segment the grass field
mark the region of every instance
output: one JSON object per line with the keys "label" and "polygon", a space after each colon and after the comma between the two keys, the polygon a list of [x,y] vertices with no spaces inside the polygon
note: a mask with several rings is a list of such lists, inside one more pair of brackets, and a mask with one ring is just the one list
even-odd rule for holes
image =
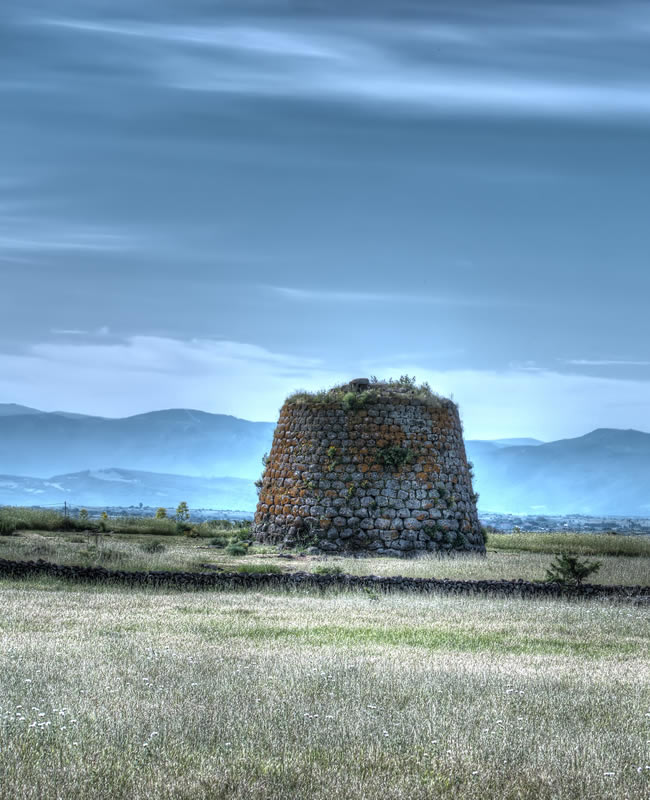
{"label": "grass field", "polygon": [[[0,536],[0,557],[14,559],[45,559],[64,564],[100,565],[116,569],[204,570],[206,564],[230,570],[260,568],[286,571],[297,570],[309,571],[324,563],[352,574],[396,575],[461,579],[511,579],[542,580],[556,552],[596,555],[602,563],[600,571],[591,580],[595,583],[618,584],[648,584],[650,575],[650,536],[627,537],[598,534],[551,534],[489,535],[487,556],[463,555],[442,558],[431,556],[408,560],[389,558],[296,557],[284,560],[273,548],[253,547],[245,557],[230,557],[222,547],[211,547],[209,537],[192,538],[171,535],[163,537],[135,534],[112,534],[102,535],[40,531],[24,531],[14,536]],[[221,531],[221,539],[233,531]]]}
{"label": "grass field", "polygon": [[[0,799],[88,798],[112,800],[242,798],[368,798],[460,798],[468,800],[646,799],[650,794],[650,609],[613,603],[374,595],[361,593],[180,592],[78,586],[46,579],[0,583]],[[603,564],[595,582],[648,584],[650,553],[648,538],[579,534],[490,535],[487,556],[426,557],[413,560],[295,556],[287,560],[271,548],[251,547],[245,556],[228,555],[222,544],[231,535],[246,538],[246,531],[210,526],[210,537],[152,536],[136,530],[109,534],[24,530],[0,537],[0,557],[101,565],[123,569],[206,569],[206,563],[226,569],[314,570],[326,566],[357,574],[541,580],[555,552],[596,555]]]}
{"label": "grass field", "polygon": [[94,797],[101,800],[244,798],[383,798],[462,798],[469,800],[647,799],[650,788],[650,692],[648,676],[649,610],[596,603],[404,596],[373,598],[360,594],[180,593],[137,590],[77,589],[45,580],[0,584],[0,798],[40,800]]}

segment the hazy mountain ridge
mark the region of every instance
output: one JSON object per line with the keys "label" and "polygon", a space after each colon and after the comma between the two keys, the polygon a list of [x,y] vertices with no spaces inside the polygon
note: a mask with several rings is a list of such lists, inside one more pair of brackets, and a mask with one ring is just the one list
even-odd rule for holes
{"label": "hazy mountain ridge", "polygon": [[[0,474],[0,504],[47,504],[67,500],[84,505],[175,504],[182,498],[195,506],[253,510],[256,499],[252,482],[261,475],[263,453],[270,450],[274,427],[272,423],[254,423],[234,417],[184,409],[149,412],[120,420],[55,412],[46,413],[16,405],[0,405]],[[599,429],[580,437],[544,443],[534,439],[467,440],[467,456],[474,463],[475,487],[480,494],[479,507],[484,511],[521,514],[546,514],[629,515],[648,516],[650,509],[650,434],[633,430]]]}
{"label": "hazy mountain ridge", "polygon": [[0,472],[31,477],[73,473],[90,469],[103,469],[111,463],[125,469],[203,477],[223,476],[256,479],[261,471],[261,455],[271,447],[274,423],[251,422],[230,416],[183,409],[157,411],[120,419],[70,415],[64,412],[3,413],[0,405]]}
{"label": "hazy mountain ridge", "polygon": [[650,510],[650,434],[634,430],[599,429],[580,437],[535,445],[491,448],[484,442],[466,442],[468,457],[475,463],[475,486],[480,495],[479,506],[485,510],[509,513],[537,513],[556,514],[579,513],[592,515],[613,514],[647,515]]}
{"label": "hazy mountain ridge", "polygon": [[204,507],[208,502],[210,507],[252,512],[255,508],[257,496],[253,482],[239,478],[202,478],[110,468],[103,470],[91,470],[65,475],[60,475],[47,479],[0,475],[0,505],[61,505],[65,502],[79,506],[124,506],[142,504],[152,506],[175,507],[183,499],[193,508]]}
{"label": "hazy mountain ridge", "polygon": [[46,413],[29,407],[11,403],[9,404],[0,404],[0,417],[7,417],[23,415],[35,415]]}

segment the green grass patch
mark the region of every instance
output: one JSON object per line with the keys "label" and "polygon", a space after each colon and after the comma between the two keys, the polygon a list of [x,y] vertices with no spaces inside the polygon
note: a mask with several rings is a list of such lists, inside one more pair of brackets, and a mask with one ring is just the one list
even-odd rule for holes
{"label": "green grass patch", "polygon": [[[72,511],[66,515],[57,510],[24,507],[2,506],[0,510],[0,535],[10,535],[21,531],[76,532],[80,531],[105,532],[130,535],[178,536],[179,532],[176,520],[172,517],[163,518],[123,516],[115,516],[104,519],[89,519],[81,517]],[[239,540],[250,538],[250,523],[217,519],[195,523],[190,521],[187,525],[191,535],[199,537],[213,537],[225,531],[229,537]]]}
{"label": "green grass patch", "polygon": [[277,565],[269,563],[246,563],[236,567],[236,572],[243,574],[278,574],[284,571]]}
{"label": "green grass patch", "polygon": [[[431,651],[450,651],[472,653],[498,653],[514,655],[558,655],[597,658],[619,654],[643,656],[641,645],[634,642],[618,642],[576,641],[568,631],[566,637],[519,637],[516,632],[486,631],[405,626],[385,628],[372,626],[352,626],[326,625],[303,627],[254,625],[237,631],[222,631],[221,635],[236,636],[260,642],[267,641],[280,642],[295,645],[348,647],[352,646],[401,647],[416,647]],[[218,630],[220,626],[206,625],[206,633]]]}

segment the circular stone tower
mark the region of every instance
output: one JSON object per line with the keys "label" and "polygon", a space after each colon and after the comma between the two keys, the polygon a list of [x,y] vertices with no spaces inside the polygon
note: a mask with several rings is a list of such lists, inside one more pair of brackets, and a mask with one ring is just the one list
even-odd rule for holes
{"label": "circular stone tower", "polygon": [[361,379],[319,394],[300,393],[289,397],[282,408],[262,479],[254,526],[256,539],[286,546],[309,546],[326,553],[361,553],[404,557],[427,551],[485,551],[463,439],[458,407],[451,401],[436,395],[426,386],[404,378],[383,383]]}

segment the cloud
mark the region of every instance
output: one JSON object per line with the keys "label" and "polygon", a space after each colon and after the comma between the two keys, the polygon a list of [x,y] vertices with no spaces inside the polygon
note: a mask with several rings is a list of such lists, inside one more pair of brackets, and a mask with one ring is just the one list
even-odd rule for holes
{"label": "cloud", "polygon": [[292,287],[266,286],[260,288],[290,300],[309,302],[322,302],[360,304],[411,304],[453,306],[476,306],[480,307],[500,304],[504,301],[493,298],[479,298],[462,295],[405,294],[397,292],[365,292],[338,290],[305,289]]}
{"label": "cloud", "polygon": [[627,360],[605,359],[598,360],[586,359],[566,359],[562,362],[570,365],[581,366],[650,366],[650,361],[642,360]]}
{"label": "cloud", "polygon": [[[237,23],[224,19],[221,24],[183,25],[158,22],[113,22],[50,18],[39,23],[87,35],[112,37],[126,47],[131,39],[146,39],[152,46],[139,53],[149,60],[143,66],[164,84],[181,89],[232,94],[346,102],[436,113],[458,113],[577,118],[650,115],[650,90],[645,79],[645,63],[616,57],[620,46],[627,50],[627,42],[650,44],[650,31],[635,19],[619,26],[614,15],[575,14],[569,24],[544,15],[535,21],[488,18],[437,24],[424,20],[420,23],[337,20],[263,19]],[[604,65],[613,60],[618,65],[615,74],[593,61],[595,43],[610,56],[601,58]]]}
{"label": "cloud", "polygon": [[38,397],[39,407],[49,410],[60,408],[108,416],[127,415],[165,407],[188,407],[235,415],[251,419],[275,419],[286,394],[293,387],[318,388],[345,379],[344,375],[328,370],[318,360],[275,353],[258,346],[239,342],[196,339],[187,341],[151,336],[135,336],[121,341],[101,340],[39,343],[21,354],[0,354],[0,397]]}
{"label": "cloud", "polygon": [[141,38],[231,50],[275,55],[287,58],[293,57],[306,58],[328,58],[337,59],[341,56],[336,49],[329,48],[316,37],[280,29],[223,24],[218,26],[202,25],[201,26],[135,22],[123,23],[104,23],[80,20],[46,19],[42,23],[87,32]]}
{"label": "cloud", "polygon": [[408,364],[387,364],[376,374],[391,375],[406,373],[429,382],[433,389],[444,395],[453,397],[459,403],[467,438],[493,439],[510,437],[529,436],[547,441],[581,435],[597,428],[605,427],[636,428],[648,432],[650,416],[650,381],[619,379],[560,373],[541,369],[534,371],[515,369],[503,370],[451,370],[447,371],[423,369],[416,363]]}
{"label": "cloud", "polygon": [[39,218],[30,218],[10,219],[0,217],[0,251],[5,250],[11,252],[45,252],[62,251],[103,252],[122,252],[132,248],[134,241],[133,237],[120,232],[105,230],[97,227],[73,226],[63,223],[57,224],[46,222]]}
{"label": "cloud", "polygon": [[49,410],[61,409],[108,416],[119,416],[172,407],[196,408],[256,420],[274,420],[286,395],[298,389],[317,390],[366,374],[388,377],[407,373],[429,382],[433,389],[459,402],[467,438],[499,438],[511,436],[532,436],[545,440],[581,435],[597,427],[634,427],[647,431],[650,414],[650,381],[612,379],[547,371],[433,370],[422,367],[419,358],[365,362],[355,361],[334,368],[321,360],[272,351],[256,345],[226,340],[195,339],[188,341],[149,336],[135,336],[121,341],[103,340],[38,343],[22,354],[0,354],[0,398]]}

